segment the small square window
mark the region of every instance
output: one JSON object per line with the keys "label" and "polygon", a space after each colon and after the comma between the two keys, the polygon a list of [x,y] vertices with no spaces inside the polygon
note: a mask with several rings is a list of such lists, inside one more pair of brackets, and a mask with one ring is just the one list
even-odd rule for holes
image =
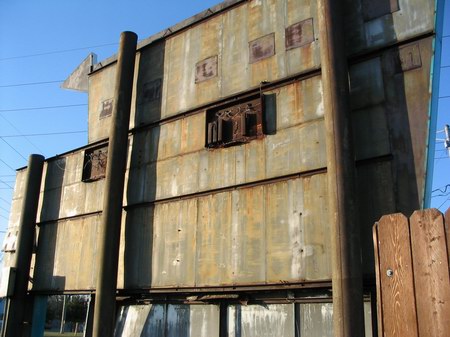
{"label": "small square window", "polygon": [[100,179],[105,177],[107,164],[108,150],[108,145],[103,145],[103,146],[91,149],[87,149],[85,152],[83,168],[83,173],[82,180],[86,182],[93,181]]}
{"label": "small square window", "polygon": [[276,132],[275,95],[259,95],[228,103],[208,110],[206,114],[206,133],[205,146],[208,148],[218,148],[231,146],[246,143],[254,139],[264,138],[264,134],[273,134]]}

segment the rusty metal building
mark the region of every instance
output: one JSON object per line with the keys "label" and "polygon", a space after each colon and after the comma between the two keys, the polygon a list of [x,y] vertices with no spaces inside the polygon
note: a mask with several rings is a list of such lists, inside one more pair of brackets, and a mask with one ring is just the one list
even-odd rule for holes
{"label": "rusty metal building", "polygon": [[[136,52],[118,267],[116,336],[287,336],[333,336],[332,269],[325,117],[319,35],[318,0],[229,0],[141,42]],[[440,51],[440,24],[443,2],[431,0],[348,0],[344,2],[345,44],[349,78],[351,121],[355,172],[357,221],[361,236],[365,328],[366,336],[375,336],[374,258],[372,244],[372,224],[385,213],[402,212],[406,214],[428,205],[434,145],[438,74]],[[95,294],[98,272],[99,236],[108,152],[108,140],[114,94],[117,56],[96,64],[89,76],[89,145],[45,160],[37,215],[36,240],[30,272],[29,293],[34,300],[55,294]],[[4,247],[6,266],[15,267],[14,235],[17,235],[27,167],[18,170],[7,237]]]}

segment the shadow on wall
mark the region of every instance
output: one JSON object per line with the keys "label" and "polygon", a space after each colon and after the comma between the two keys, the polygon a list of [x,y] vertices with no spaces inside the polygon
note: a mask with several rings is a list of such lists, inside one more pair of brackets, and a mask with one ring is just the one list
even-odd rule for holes
{"label": "shadow on wall", "polygon": [[158,157],[158,153],[160,134],[159,124],[146,129],[145,125],[160,120],[161,114],[164,67],[165,41],[161,41],[140,51],[138,75],[137,80],[135,114],[134,123],[135,127],[142,127],[133,134],[127,193],[127,204],[125,230],[124,275],[124,289],[150,288],[152,281],[152,258],[153,236],[154,205],[148,203],[155,200],[156,194],[156,161]]}
{"label": "shadow on wall", "polygon": [[40,222],[34,274],[33,290],[47,289],[60,290],[65,290],[65,277],[58,276],[54,275],[54,271],[58,228],[58,220],[59,216],[63,185],[63,180],[66,168],[66,158],[63,157],[47,162],[45,178],[43,198],[39,222]]}
{"label": "shadow on wall", "polygon": [[[420,208],[422,195],[417,185],[423,177],[419,177],[415,163],[422,164],[421,159],[415,161],[414,155],[423,156],[425,152],[412,146],[418,142],[426,143],[426,138],[420,138],[427,125],[427,109],[420,100],[413,100],[407,97],[405,78],[406,71],[417,71],[417,81],[422,80],[419,41],[410,45],[390,48],[377,55],[365,59],[349,66],[350,75],[351,101],[354,146],[357,163],[357,204],[361,226],[361,238],[364,272],[366,276],[374,276],[374,257],[372,245],[372,225],[384,214],[399,212],[409,214],[416,209]],[[393,16],[400,8],[397,0],[383,0],[377,1],[361,0],[361,6],[355,9],[354,2],[347,1],[347,22],[354,23],[350,21],[357,17],[362,29],[361,36],[356,37],[355,32],[348,32],[349,50],[354,49],[356,44],[363,49],[397,42]],[[422,89],[427,90],[428,86],[423,83]],[[423,118],[423,125],[416,123]],[[407,92],[411,93],[410,84]],[[378,26],[378,30],[371,29]]]}

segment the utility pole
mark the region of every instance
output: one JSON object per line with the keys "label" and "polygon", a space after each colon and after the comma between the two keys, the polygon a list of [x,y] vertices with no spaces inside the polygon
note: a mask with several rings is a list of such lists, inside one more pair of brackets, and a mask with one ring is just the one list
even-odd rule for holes
{"label": "utility pole", "polygon": [[318,0],[318,14],[321,66],[326,136],[327,164],[327,177],[329,208],[329,221],[331,225],[332,288],[333,294],[333,324],[335,337],[363,337],[365,333],[364,328],[363,292],[361,254],[360,230],[356,215],[357,211],[355,204],[355,166],[351,134],[348,71],[343,22],[343,0]]}
{"label": "utility pole", "polygon": [[8,300],[9,303],[6,314],[4,332],[4,337],[22,337],[24,328],[28,300],[28,287],[30,276],[30,268],[34,243],[36,220],[44,161],[44,157],[37,154],[31,154],[29,158],[26,177],[19,223],[19,229],[14,267],[16,271],[13,294]]}
{"label": "utility pole", "polygon": [[96,297],[94,310],[93,337],[112,337],[114,331],[118,265],[123,202],[123,194],[127,159],[128,137],[132,93],[137,41],[137,35],[132,32],[123,32],[121,36],[116,69],[116,77],[111,126],[109,140],[108,159],[106,173],[106,178],[103,199],[103,210],[99,241],[99,263],[96,290]]}

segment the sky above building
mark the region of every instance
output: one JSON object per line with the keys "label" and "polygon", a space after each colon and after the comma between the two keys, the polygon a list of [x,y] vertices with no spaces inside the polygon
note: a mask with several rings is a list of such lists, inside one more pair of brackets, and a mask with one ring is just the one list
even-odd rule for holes
{"label": "sky above building", "polygon": [[[88,1],[84,0],[70,1],[42,0],[0,0],[0,243],[7,228],[15,177],[15,169],[26,166],[29,153],[39,153],[48,158],[87,144],[87,94],[61,89],[61,84],[90,52],[96,53],[100,61],[116,53],[121,32],[128,30],[136,32],[140,39],[144,39],[219,3],[219,0],[116,1]],[[438,122],[437,129],[441,131],[446,124],[450,124],[450,85],[447,80],[450,76],[450,1],[446,2],[445,15]],[[434,178],[432,200],[432,206],[444,211],[450,206],[450,160],[442,141],[438,140],[435,152]],[[435,137],[442,140],[445,136],[442,132]]]}

